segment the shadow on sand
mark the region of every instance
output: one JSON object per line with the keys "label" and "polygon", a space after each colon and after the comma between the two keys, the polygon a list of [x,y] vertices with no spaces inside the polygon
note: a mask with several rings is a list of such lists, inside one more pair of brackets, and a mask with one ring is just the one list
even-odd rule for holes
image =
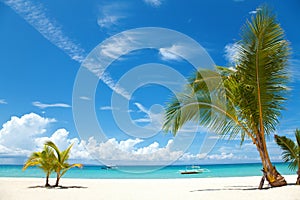
{"label": "shadow on sand", "polygon": [[[247,191],[254,190],[267,190],[272,188],[269,184],[268,186],[261,189],[258,189],[258,187],[248,186],[225,186],[224,188],[206,189],[193,190],[189,192],[194,192],[209,191],[207,192],[212,191],[212,192],[215,191],[221,191],[228,190],[235,191],[233,190],[240,191],[245,191],[249,190]],[[289,183],[285,186],[281,186],[283,187],[297,185],[294,183]]]}
{"label": "shadow on sand", "polygon": [[[232,191],[236,190],[234,191],[245,191],[249,190],[247,191],[254,190],[260,190],[256,187],[250,186],[227,186],[223,188],[207,189],[205,189],[193,190],[189,192],[194,192],[209,191],[222,191],[227,190]],[[272,187],[266,187],[261,190],[267,190],[271,188]]]}
{"label": "shadow on sand", "polygon": [[39,188],[54,189],[70,189],[74,188],[85,189],[88,187],[80,186],[56,186],[58,187],[52,186],[47,187],[45,186],[31,186],[27,187],[32,189],[35,188]]}

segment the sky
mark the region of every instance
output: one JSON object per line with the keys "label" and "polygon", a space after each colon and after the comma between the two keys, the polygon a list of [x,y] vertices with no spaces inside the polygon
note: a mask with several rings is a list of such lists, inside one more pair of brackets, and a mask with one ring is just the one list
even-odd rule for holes
{"label": "sky", "polygon": [[[299,103],[300,65],[299,11],[300,3],[296,0],[279,1],[239,0],[186,1],[156,0],[105,1],[95,0],[85,1],[75,0],[71,1],[49,0],[40,1],[28,0],[0,0],[0,56],[1,60],[0,77],[0,164],[22,164],[31,152],[41,150],[45,141],[51,140],[63,149],[73,143],[70,159],[89,164],[148,164],[211,164],[260,162],[259,154],[250,140],[246,140],[241,147],[239,137],[232,140],[223,139],[190,122],[176,136],[161,131],[163,119],[163,109],[174,93],[181,91],[186,80],[198,67],[209,68],[215,65],[231,67],[234,56],[234,44],[239,40],[241,28],[247,19],[254,15],[258,6],[267,3],[272,9],[285,32],[285,37],[290,42],[292,53],[288,68],[290,76],[288,99],[275,134],[284,135],[293,138],[294,130],[299,127],[300,111]],[[270,135],[267,143],[272,162],[281,161],[281,152],[274,142],[273,135]]]}

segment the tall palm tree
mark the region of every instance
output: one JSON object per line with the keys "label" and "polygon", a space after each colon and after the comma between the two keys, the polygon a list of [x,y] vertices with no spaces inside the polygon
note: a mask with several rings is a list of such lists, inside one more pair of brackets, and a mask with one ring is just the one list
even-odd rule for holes
{"label": "tall palm tree", "polygon": [[290,162],[289,167],[291,170],[295,170],[297,167],[297,175],[298,175],[296,183],[298,185],[300,185],[300,130],[298,129],[296,129],[295,133],[296,143],[292,140],[288,138],[285,136],[281,136],[275,135],[275,140],[276,142],[281,148],[283,150],[282,155],[284,162]]}
{"label": "tall palm tree", "polygon": [[284,38],[284,33],[280,25],[276,22],[276,18],[265,5],[257,9],[257,13],[243,26],[242,30],[241,39],[237,44],[237,53],[234,69],[221,67],[217,67],[216,71],[210,70],[198,70],[189,81],[185,91],[175,96],[169,103],[166,108],[163,129],[166,131],[170,131],[176,134],[181,127],[188,121],[196,121],[199,125],[207,127],[212,131],[223,136],[229,135],[229,139],[239,135],[241,138],[241,145],[245,138],[250,138],[256,146],[261,158],[264,173],[271,186],[278,186],[287,185],[285,180],[271,163],[266,144],[265,136],[274,132],[285,100],[284,96],[287,91],[286,85],[288,78],[285,72],[289,55],[289,44]]}
{"label": "tall palm tree", "polygon": [[57,187],[59,183],[61,177],[70,169],[74,167],[82,168],[84,166],[81,164],[74,164],[70,165],[67,161],[69,158],[70,151],[73,145],[71,144],[66,150],[62,151],[60,151],[58,147],[52,142],[50,141],[48,141],[44,144],[50,147],[54,150],[56,154],[56,158],[55,171],[57,175],[55,187]]}
{"label": "tall palm tree", "polygon": [[56,160],[53,149],[45,145],[43,151],[39,152],[33,152],[29,158],[25,163],[23,167],[23,170],[25,170],[30,166],[37,166],[43,170],[46,174],[46,182],[45,186],[48,187],[50,186],[49,181],[49,177],[52,171],[53,173],[54,169],[54,168]]}

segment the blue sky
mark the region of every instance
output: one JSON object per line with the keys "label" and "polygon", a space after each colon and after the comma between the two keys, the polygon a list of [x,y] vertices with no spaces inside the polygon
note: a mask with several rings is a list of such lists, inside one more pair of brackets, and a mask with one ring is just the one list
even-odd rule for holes
{"label": "blue sky", "polygon": [[[215,135],[208,133],[202,128],[196,129],[195,124],[189,124],[176,136],[160,132],[162,117],[162,108],[170,98],[173,92],[180,91],[182,86],[180,78],[186,79],[196,69],[181,55],[188,55],[190,51],[178,41],[172,41],[173,33],[181,33],[201,45],[216,65],[230,66],[234,43],[240,39],[239,35],[241,27],[247,19],[251,17],[259,5],[266,3],[272,7],[291,44],[292,52],[289,68],[291,76],[290,86],[291,90],[276,133],[293,137],[293,132],[299,125],[300,112],[299,85],[300,72],[298,68],[300,63],[299,12],[300,3],[295,0],[282,1],[224,0],[202,1],[192,0],[187,2],[166,0],[98,1],[73,1],[47,0],[43,1],[23,0],[0,0],[0,53],[1,57],[0,90],[0,164],[21,163],[32,151],[39,150],[45,140],[51,139],[62,148],[66,148],[69,144],[74,143],[71,158],[87,163],[140,164],[203,163],[226,163],[259,162],[259,157],[254,145],[247,139],[241,148],[239,139],[231,140],[217,140]],[[158,40],[158,49],[141,48],[127,53],[128,44],[116,39],[115,34],[144,27],[163,28],[170,31],[170,35],[159,36],[160,31],[155,31],[156,37],[141,37],[140,40]],[[113,61],[102,74],[97,74],[83,64],[86,59],[91,57],[94,49],[105,41],[109,41],[101,52]],[[268,144],[272,161],[280,161],[280,152],[271,135]],[[95,91],[85,91],[85,87],[95,83]],[[78,105],[91,106],[91,111],[78,109]],[[77,96],[77,83],[83,87]],[[97,123],[91,126],[88,124],[94,120],[94,115]],[[82,73],[87,74],[83,80],[79,80]],[[170,38],[168,45],[162,46]],[[106,137],[98,139],[101,134]]]}

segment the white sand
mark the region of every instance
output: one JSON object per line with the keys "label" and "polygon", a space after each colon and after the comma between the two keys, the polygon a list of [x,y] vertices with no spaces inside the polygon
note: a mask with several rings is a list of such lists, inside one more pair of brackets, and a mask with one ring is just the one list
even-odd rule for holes
{"label": "white sand", "polygon": [[[107,200],[111,199],[115,200],[124,199],[136,199],[140,200],[147,199],[155,200],[162,199],[181,199],[185,200],[196,199],[220,199],[224,200],[229,199],[237,199],[241,200],[246,199],[264,200],[266,199],[293,200],[300,199],[300,186],[294,185],[296,179],[296,175],[288,176],[284,176],[288,182],[292,184],[284,187],[266,189],[258,191],[257,187],[260,181],[261,177],[242,177],[220,178],[177,179],[66,179],[62,178],[60,184],[67,188],[53,188],[49,189],[35,186],[44,186],[45,179],[35,178],[0,178],[0,200],[66,200],[87,200],[94,199],[99,200],[103,199]],[[56,181],[51,178],[50,183],[52,184]],[[264,187],[268,187],[267,182]]]}

